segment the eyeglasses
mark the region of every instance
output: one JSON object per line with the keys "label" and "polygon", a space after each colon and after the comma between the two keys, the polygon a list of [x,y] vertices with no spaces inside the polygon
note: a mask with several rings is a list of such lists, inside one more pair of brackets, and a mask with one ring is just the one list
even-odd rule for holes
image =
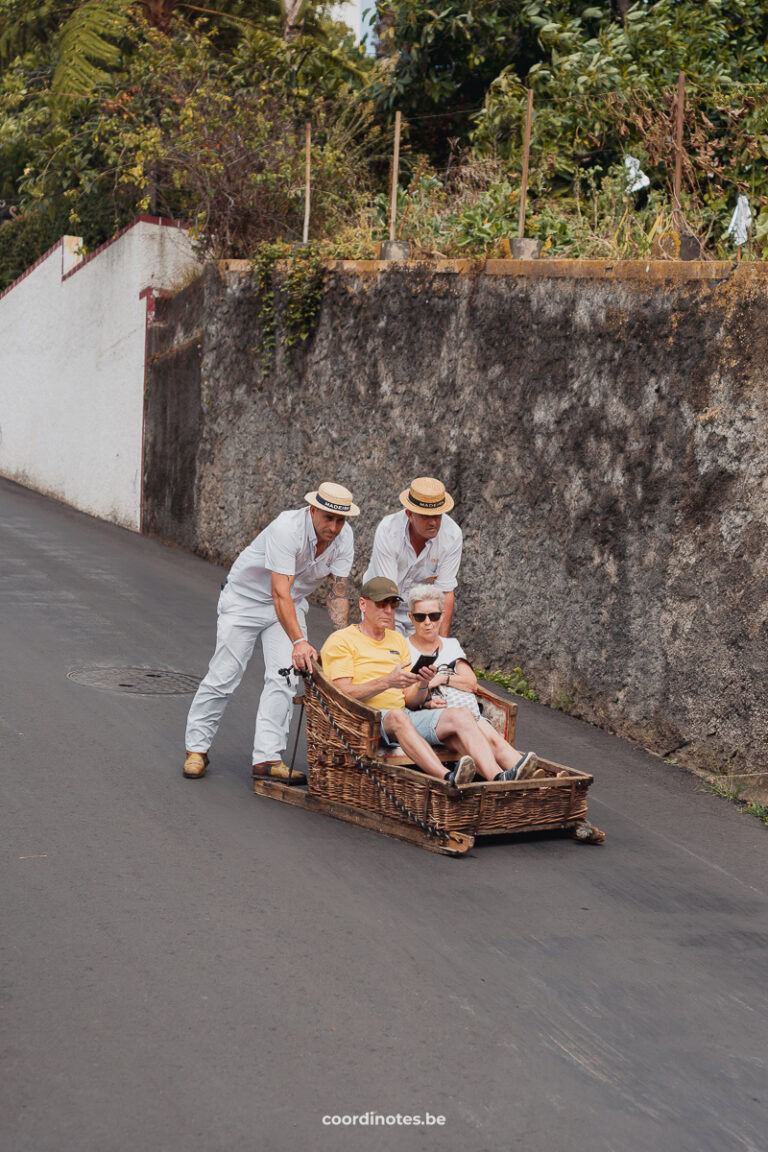
{"label": "eyeglasses", "polygon": [[427,613],[419,612],[412,612],[411,614],[415,622],[424,622],[427,618],[434,623],[440,620],[442,615],[441,610],[437,612],[431,612]]}
{"label": "eyeglasses", "polygon": [[399,598],[389,598],[382,601],[375,601],[377,607],[382,608],[391,608],[396,609],[399,603]]}

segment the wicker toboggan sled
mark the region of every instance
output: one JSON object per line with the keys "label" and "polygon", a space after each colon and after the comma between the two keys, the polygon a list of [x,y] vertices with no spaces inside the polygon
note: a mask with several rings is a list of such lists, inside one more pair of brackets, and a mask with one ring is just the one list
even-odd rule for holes
{"label": "wicker toboggan sled", "polygon": [[[538,759],[547,777],[518,781],[471,784],[458,789],[409,766],[401,750],[385,750],[380,744],[380,712],[345,695],[324,676],[317,662],[305,679],[304,696],[296,698],[306,712],[308,788],[291,787],[275,780],[255,780],[255,792],[301,807],[307,808],[420,845],[432,851],[459,856],[471,849],[477,836],[522,832],[570,829],[577,840],[599,844],[605,835],[587,822],[587,791],[594,777],[568,768],[568,777],[558,777],[564,766]],[[514,740],[517,706],[482,684],[477,693],[485,716],[511,745]],[[436,751],[443,760],[455,760],[455,753],[437,747]]]}

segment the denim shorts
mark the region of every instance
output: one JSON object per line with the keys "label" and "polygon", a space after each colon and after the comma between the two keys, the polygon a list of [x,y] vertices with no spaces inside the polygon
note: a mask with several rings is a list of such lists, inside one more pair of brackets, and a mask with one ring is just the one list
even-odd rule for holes
{"label": "denim shorts", "polygon": [[[412,710],[405,708],[405,713],[410,719],[419,735],[431,745],[440,745],[440,740],[436,733],[436,727],[441,715],[441,709],[430,709]],[[384,718],[390,709],[382,711],[381,738],[388,746],[396,746],[397,741],[389,738],[384,729]]]}

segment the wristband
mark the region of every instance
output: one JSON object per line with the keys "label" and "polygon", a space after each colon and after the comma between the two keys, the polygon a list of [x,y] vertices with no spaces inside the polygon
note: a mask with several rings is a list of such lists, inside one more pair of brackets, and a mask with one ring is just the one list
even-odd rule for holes
{"label": "wristband", "polygon": [[298,643],[304,642],[308,642],[304,636],[300,636],[300,637],[293,641],[293,645],[291,646],[295,647]]}

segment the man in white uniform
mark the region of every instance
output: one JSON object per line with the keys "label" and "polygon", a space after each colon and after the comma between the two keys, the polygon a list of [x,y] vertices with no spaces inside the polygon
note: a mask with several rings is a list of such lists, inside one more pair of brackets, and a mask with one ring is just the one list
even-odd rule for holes
{"label": "man in white uniform", "polygon": [[[187,722],[184,776],[197,779],[205,775],[209,750],[230,697],[240,683],[257,639],[261,637],[265,666],[264,685],[257,714],[252,761],[254,776],[287,780],[290,772],[281,757],[287,743],[294,689],[277,671],[289,667],[308,670],[317,653],[308,640],[306,626],[307,596],[330,576],[328,614],[336,630],[348,624],[349,606],[347,580],[354,559],[353,534],[347,519],[360,514],[350,492],[337,484],[325,483],[305,496],[308,507],[280,513],[235,560],[219,599],[216,649],[191,706]],[[305,775],[295,772],[289,777],[293,783],[303,783]]]}
{"label": "man in white uniform", "polygon": [[[448,514],[455,504],[440,481],[431,477],[416,478],[399,496],[405,510],[385,516],[376,529],[370,562],[363,578],[364,583],[376,577],[386,577],[397,585],[401,597],[406,603],[410,589],[418,584],[429,583],[444,593],[444,609],[439,631],[441,636],[449,636],[462,549],[462,531]],[[407,637],[413,630],[406,604],[397,608],[395,620],[396,629]]]}

